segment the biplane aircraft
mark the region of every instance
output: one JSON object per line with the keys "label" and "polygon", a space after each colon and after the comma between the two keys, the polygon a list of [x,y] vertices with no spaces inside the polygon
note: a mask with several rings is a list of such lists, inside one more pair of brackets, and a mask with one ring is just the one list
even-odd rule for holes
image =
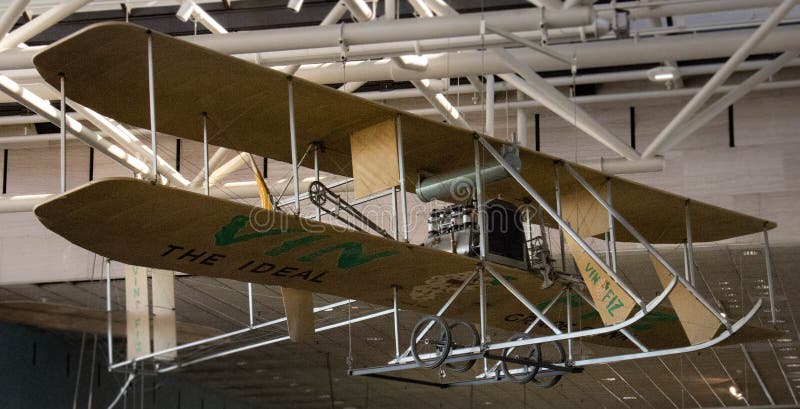
{"label": "biplane aircraft", "polygon": [[[158,184],[153,176],[100,180],[72,190],[39,205],[34,211],[42,224],[73,243],[112,260],[128,264],[282,287],[290,337],[297,341],[310,341],[314,333],[311,293],[324,293],[375,304],[427,314],[414,329],[405,354],[396,339],[396,358],[382,366],[350,370],[353,375],[387,376],[391,372],[414,368],[466,371],[478,360],[496,360],[494,369],[485,366],[470,384],[502,381],[533,382],[546,388],[585,366],[694,351],[727,342],[739,343],[771,337],[774,331],[746,325],[760,307],[760,301],[734,322],[664,259],[654,244],[716,241],[773,229],[776,224],[612,176],[479,133],[426,119],[133,25],[106,23],[91,26],[48,47],[34,58],[36,69],[56,89],[65,80],[67,98],[123,123],[192,140],[292,163],[297,187],[298,149],[313,149],[317,170],[351,177],[356,198],[399,188],[399,238],[388,233],[318,181],[311,184],[309,200],[333,217],[349,222],[348,228],[273,209],[264,181],[255,173],[262,190],[262,208]],[[662,291],[646,300],[618,275],[613,250],[608,258],[600,257],[585,240],[591,237],[638,243],[648,251]],[[452,204],[431,214],[426,243],[408,243],[406,193]],[[552,305],[563,298],[580,297],[597,311],[584,316],[580,326],[555,322],[547,315]],[[576,340],[616,347],[606,356],[574,360],[569,345]],[[546,236],[526,237],[522,222],[539,225],[542,236],[551,228],[563,238],[561,252],[550,250]],[[487,327],[506,329],[516,335],[504,340],[487,339]]]}

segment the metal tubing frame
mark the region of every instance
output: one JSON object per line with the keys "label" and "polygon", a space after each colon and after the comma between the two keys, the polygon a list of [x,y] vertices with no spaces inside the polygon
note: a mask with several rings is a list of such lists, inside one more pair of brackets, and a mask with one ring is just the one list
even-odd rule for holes
{"label": "metal tubing frame", "polygon": [[395,358],[400,358],[400,350],[399,327],[399,312],[398,291],[399,289],[397,285],[392,285],[393,295],[393,321],[395,344]]}
{"label": "metal tubing frame", "polygon": [[[618,267],[617,260],[616,247],[616,243],[614,221],[612,214],[609,211],[608,218],[609,227],[608,238],[608,250],[610,254],[611,264],[612,269],[616,274]],[[607,199],[610,206],[612,205],[612,179],[608,177],[607,182]]]}
{"label": "metal tubing frame", "polygon": [[694,286],[696,281],[695,278],[695,274],[693,250],[693,245],[691,223],[690,200],[686,200],[685,205],[685,214],[686,236],[686,241],[685,245],[687,261],[687,279],[692,286]]}
{"label": "metal tubing frame", "polygon": [[299,189],[299,185],[297,149],[295,122],[294,101],[292,76],[287,77],[288,92],[290,139],[292,160],[293,181],[295,193],[294,197],[295,207],[295,214],[299,214],[300,210],[300,202],[299,198],[300,194]]}
{"label": "metal tubing frame", "polygon": [[208,152],[208,144],[207,121],[207,114],[203,112],[202,116],[203,138],[203,147],[204,179],[204,192],[207,197],[210,193],[209,161]]}
{"label": "metal tubing frame", "polygon": [[112,313],[111,290],[111,280],[110,276],[111,272],[111,260],[106,258],[104,262],[106,274],[106,301],[107,323],[107,339],[108,369],[110,372],[114,363],[113,360],[113,345],[112,322]]}
{"label": "metal tubing frame", "polygon": [[408,213],[406,197],[405,170],[403,139],[402,128],[402,117],[400,113],[396,117],[396,135],[398,159],[399,177],[399,189],[401,210],[402,222],[402,236],[404,242],[408,242]]}
{"label": "metal tubing frame", "polygon": [[67,127],[66,122],[66,107],[65,84],[65,78],[63,73],[59,73],[60,83],[60,102],[61,106],[60,119],[60,183],[61,193],[65,193],[66,189],[66,131]]}
{"label": "metal tubing frame", "polygon": [[687,288],[692,295],[696,298],[730,331],[731,325],[729,321],[715,308],[683,277],[674,270],[674,269],[652,245],[617,211],[611,207],[585,179],[567,163],[563,165],[577,181],[603,206],[613,215],[615,219],[627,229],[647,250],[652,255],[682,284]]}
{"label": "metal tubing frame", "polygon": [[158,160],[157,151],[156,128],[155,96],[154,83],[154,76],[153,67],[154,63],[153,59],[152,32],[147,29],[147,51],[148,77],[149,105],[151,139],[152,161],[152,178],[154,182],[158,182]]}
{"label": "metal tubing frame", "polygon": [[487,263],[482,266],[507,290],[539,319],[546,325],[556,334],[562,334],[562,331],[551,321],[532,303],[518,290],[510,284],[506,278],[499,274]]}
{"label": "metal tubing frame", "polygon": [[[198,346],[211,342],[216,341],[245,333],[279,324],[286,321],[286,317],[280,318],[249,327],[244,328],[207,338],[202,339],[162,350],[138,357],[134,359],[125,361],[110,365],[109,369],[114,369],[133,364],[164,354]],[[313,312],[318,312],[323,310],[337,307],[348,304],[355,300],[345,300],[323,306],[314,308]]]}
{"label": "metal tubing frame", "polygon": [[[572,324],[571,291],[571,287],[567,286],[564,291],[566,303],[566,313],[567,327],[566,331],[568,334],[572,332]],[[573,361],[573,340],[568,338],[567,341],[567,362],[570,363]]]}
{"label": "metal tubing frame", "polygon": [[249,323],[249,328],[253,328],[254,324],[254,319],[253,296],[253,290],[252,283],[247,283],[248,291],[248,301]]}
{"label": "metal tubing frame", "polygon": [[391,195],[392,197],[392,210],[391,208],[392,214],[392,221],[393,235],[395,240],[399,241],[398,218],[397,202],[398,196],[397,188],[393,186]]}
{"label": "metal tubing frame", "polygon": [[773,280],[772,261],[767,228],[765,228],[763,232],[764,242],[765,259],[767,276],[767,282],[769,294],[770,309],[771,315],[771,321],[773,324],[776,323],[776,311],[774,295],[774,285]]}
{"label": "metal tubing frame", "polygon": [[[162,369],[158,369],[157,373],[163,373],[170,372],[176,369],[187,367],[195,364],[256,348],[284,341],[289,340],[289,336],[283,336],[265,341],[219,352],[191,360],[187,362],[174,365]],[[393,311],[391,308],[378,312],[332,324],[321,327],[315,329],[315,333],[317,333],[333,329],[379,317],[391,314]]]}
{"label": "metal tubing frame", "polygon": [[[320,149],[319,144],[314,144],[314,155],[313,159],[314,163],[314,177],[315,181],[320,182],[319,156],[319,151]],[[321,210],[317,206],[316,213],[316,220],[321,222]]]}
{"label": "metal tubing frame", "polygon": [[[441,317],[455,300],[464,290],[475,277],[478,273],[475,270],[460,286],[451,296],[439,310],[435,315]],[[399,362],[406,358],[411,351],[410,347],[405,350],[405,352],[397,359],[393,360],[389,362],[390,364]],[[427,333],[434,324],[432,321],[421,333],[417,340],[418,341],[422,339]]]}
{"label": "metal tubing frame", "polygon": [[[560,176],[559,171],[557,166],[554,166],[555,189],[556,205],[556,212],[560,219],[562,213],[561,206],[560,183]],[[559,233],[560,250],[560,254],[562,265],[562,271],[566,273],[567,268],[566,265],[566,255],[565,248],[564,233],[562,229],[558,229]]]}
{"label": "metal tubing frame", "polygon": [[[640,341],[626,328],[620,330],[620,334],[621,333],[633,343],[639,349],[644,352],[648,352],[650,350]],[[582,292],[576,290],[575,293],[579,295],[586,303],[594,309],[599,312],[599,310],[591,298]]]}
{"label": "metal tubing frame", "polygon": [[520,174],[502,156],[485,138],[479,136],[478,140],[486,149],[527,192],[534,200],[538,202],[541,206],[576,243],[602,268],[607,271],[610,277],[615,280],[620,287],[642,308],[646,306],[645,302],[623,281],[614,272],[610,271],[610,268],[583,240],[550,206]]}

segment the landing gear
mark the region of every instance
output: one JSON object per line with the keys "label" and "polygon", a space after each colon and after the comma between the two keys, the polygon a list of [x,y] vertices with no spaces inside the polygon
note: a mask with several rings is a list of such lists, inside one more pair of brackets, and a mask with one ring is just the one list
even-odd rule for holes
{"label": "landing gear", "polygon": [[[454,321],[448,324],[443,318],[436,316],[428,316],[419,321],[412,332],[411,341],[411,351],[418,368],[437,368],[448,358],[450,351],[454,348],[474,347],[480,345],[480,335],[473,325],[464,321]],[[447,363],[445,366],[449,369],[456,372],[465,372],[472,368],[476,360],[467,360],[467,361]]]}
{"label": "landing gear", "polygon": [[[533,344],[507,348],[503,350],[501,365],[504,375],[513,381],[522,384],[530,382],[541,388],[549,388],[555,386],[561,379],[562,375],[558,375],[536,378],[541,368],[551,369],[555,365],[564,366],[566,362],[566,354],[560,342],[555,341],[538,344]],[[517,341],[531,338],[526,333],[510,337],[509,341]]]}

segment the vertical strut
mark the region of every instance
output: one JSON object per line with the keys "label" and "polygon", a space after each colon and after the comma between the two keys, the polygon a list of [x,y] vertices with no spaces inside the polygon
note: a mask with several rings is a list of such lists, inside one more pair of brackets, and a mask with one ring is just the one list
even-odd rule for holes
{"label": "vertical strut", "polygon": [[[555,186],[556,204],[556,213],[560,218],[562,214],[561,204],[561,200],[560,179],[558,162],[554,167]],[[563,230],[559,228],[559,236],[561,259],[562,270],[565,274],[567,270],[566,262],[564,234]]]}
{"label": "vertical strut", "polygon": [[695,273],[693,251],[693,246],[691,226],[690,205],[690,200],[686,200],[685,207],[686,240],[686,246],[687,262],[688,268],[686,272],[687,274],[687,280],[693,287],[695,284]]}
{"label": "vertical strut", "polygon": [[61,106],[60,119],[60,181],[61,193],[66,192],[66,108],[65,85],[65,78],[63,73],[60,73],[60,102]]}
{"label": "vertical strut", "polygon": [[[315,142],[314,149],[314,178],[317,183],[320,179],[319,168],[319,144]],[[315,206],[316,208],[316,220],[321,223],[321,209],[319,206]]]}
{"label": "vertical strut", "polygon": [[153,58],[152,36],[152,32],[148,29],[147,34],[148,83],[149,97],[149,106],[151,134],[152,166],[152,178],[154,183],[158,183],[157,154],[156,131],[156,117],[155,102]]}
{"label": "vertical strut", "polygon": [[765,257],[767,277],[767,282],[769,294],[770,307],[771,317],[771,321],[773,324],[776,323],[776,310],[774,296],[773,276],[772,267],[772,263],[771,254],[768,236],[767,228],[765,227],[763,232]]}
{"label": "vertical strut", "polygon": [[253,297],[253,290],[252,283],[248,283],[248,301],[249,321],[249,325],[251,329],[254,325],[254,318]]}
{"label": "vertical strut", "polygon": [[209,157],[208,159],[208,145],[207,122],[207,114],[204,112],[202,116],[203,134],[203,151],[204,171],[204,175],[205,181],[204,188],[205,196],[210,194]]}
{"label": "vertical strut", "polygon": [[392,286],[393,294],[393,324],[394,328],[395,348],[395,358],[400,358],[400,351],[399,328],[399,311],[398,292],[398,288],[397,284]]}
{"label": "vertical strut", "polygon": [[483,187],[481,171],[481,148],[478,139],[475,139],[474,144],[475,187],[475,197],[478,220],[480,261],[485,261],[487,253],[487,245],[486,216],[486,212],[483,194]]}
{"label": "vertical strut", "polygon": [[[571,290],[569,286],[566,286],[564,292],[566,303],[566,313],[567,327],[566,331],[568,334],[572,332],[572,317],[571,294]],[[573,362],[573,342],[572,338],[567,338],[567,362]]]}
{"label": "vertical strut", "polygon": [[[613,216],[611,212],[608,212],[608,219],[609,227],[608,238],[609,248],[611,263],[611,267],[614,273],[617,274],[617,263],[616,244],[614,222]],[[612,206],[612,179],[608,177],[607,184],[607,199],[609,206]]]}
{"label": "vertical strut", "polygon": [[113,365],[113,347],[112,324],[112,314],[111,291],[111,281],[110,277],[111,269],[111,259],[105,259],[106,283],[106,301],[107,323],[107,339],[108,367],[111,372],[111,365]]}
{"label": "vertical strut", "polygon": [[297,144],[296,138],[295,121],[294,101],[292,77],[288,77],[288,93],[289,115],[290,139],[291,146],[292,164],[295,206],[295,214],[299,214],[300,210],[299,195],[300,195],[298,171]]}
{"label": "vertical strut", "polygon": [[398,222],[398,213],[397,206],[398,192],[396,187],[392,187],[392,210],[391,208],[392,214],[392,219],[393,235],[394,239],[399,241]]}
{"label": "vertical strut", "polygon": [[399,113],[396,117],[396,132],[398,157],[399,179],[399,190],[402,221],[402,236],[404,242],[408,242],[409,238],[408,231],[408,213],[406,199],[405,170],[403,139],[401,115]]}

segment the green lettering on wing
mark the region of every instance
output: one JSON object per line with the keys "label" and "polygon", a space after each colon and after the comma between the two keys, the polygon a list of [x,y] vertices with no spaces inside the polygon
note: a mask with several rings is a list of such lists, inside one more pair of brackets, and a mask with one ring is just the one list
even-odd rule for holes
{"label": "green lettering on wing", "polygon": [[219,231],[215,235],[215,241],[217,246],[227,246],[235,243],[247,241],[263,237],[272,236],[283,234],[292,234],[302,232],[302,229],[290,229],[286,230],[274,229],[246,234],[236,235],[249,223],[249,217],[244,215],[238,215],[233,217],[227,225],[221,227]]}
{"label": "green lettering on wing", "polygon": [[283,242],[278,246],[266,252],[265,255],[270,256],[278,256],[295,249],[315,242],[321,240],[328,238],[330,236],[324,235],[312,235],[293,240],[288,240]]}
{"label": "green lettering on wing", "polygon": [[340,251],[339,257],[337,263],[337,267],[343,269],[347,269],[361,265],[372,261],[378,259],[399,253],[398,251],[390,250],[369,254],[363,254],[363,244],[355,242],[345,242],[324,248],[298,258],[298,261],[304,262],[308,262],[312,261],[318,257],[331,252]]}

